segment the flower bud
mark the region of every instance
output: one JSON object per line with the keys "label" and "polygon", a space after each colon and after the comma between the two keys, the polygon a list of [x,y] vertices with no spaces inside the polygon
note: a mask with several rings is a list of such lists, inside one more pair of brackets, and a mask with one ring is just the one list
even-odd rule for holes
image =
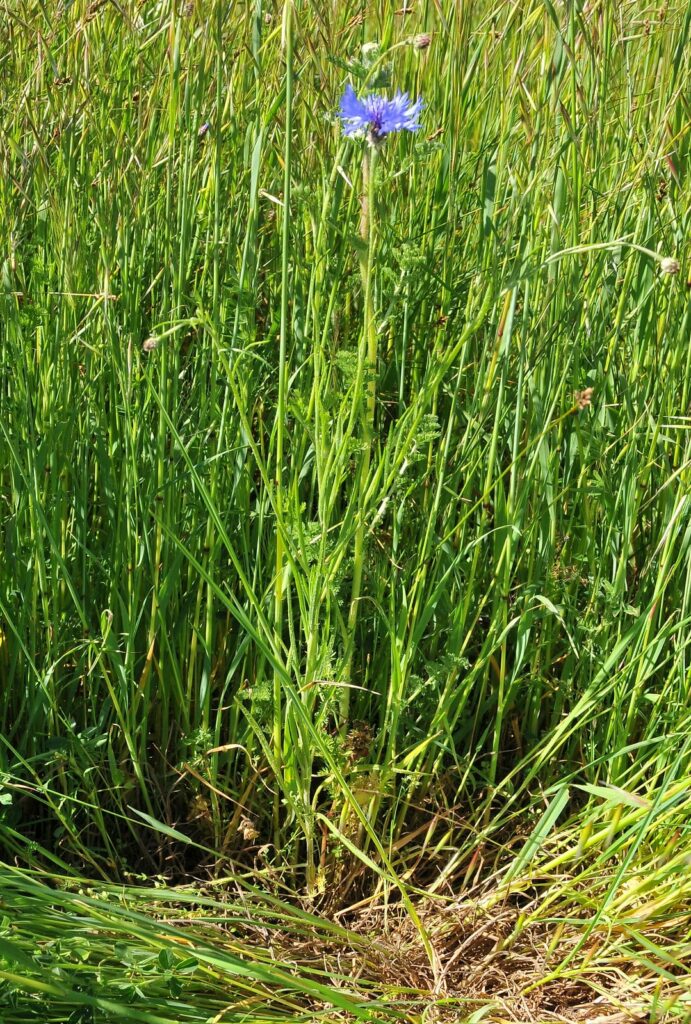
{"label": "flower bud", "polygon": [[412,41],[415,50],[422,51],[426,49],[430,46],[432,39],[431,34],[424,33],[415,36]]}
{"label": "flower bud", "polygon": [[381,44],[375,41],[371,41],[363,44],[361,48],[361,57],[362,63],[365,68],[370,68],[379,57],[381,52]]}
{"label": "flower bud", "polygon": [[591,406],[594,389],[593,387],[588,387],[578,392],[577,391],[575,396],[578,409],[582,411]]}
{"label": "flower bud", "polygon": [[680,269],[680,264],[677,259],[670,257],[665,257],[661,259],[660,268],[664,274],[675,275],[679,273]]}

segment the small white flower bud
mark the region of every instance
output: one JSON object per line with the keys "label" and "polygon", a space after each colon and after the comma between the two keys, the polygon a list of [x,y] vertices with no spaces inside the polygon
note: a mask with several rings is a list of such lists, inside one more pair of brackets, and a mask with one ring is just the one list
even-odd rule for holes
{"label": "small white flower bud", "polygon": [[365,68],[370,68],[379,57],[381,52],[381,47],[380,43],[373,41],[362,44],[361,50],[361,59]]}
{"label": "small white flower bud", "polygon": [[680,264],[677,259],[670,257],[663,257],[660,262],[660,267],[663,273],[670,275],[675,275],[679,273],[680,269]]}

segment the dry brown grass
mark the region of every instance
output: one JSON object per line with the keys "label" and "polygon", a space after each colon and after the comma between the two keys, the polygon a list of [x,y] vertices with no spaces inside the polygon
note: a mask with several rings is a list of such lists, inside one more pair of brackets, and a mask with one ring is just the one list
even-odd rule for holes
{"label": "dry brown grass", "polygon": [[278,958],[349,978],[349,987],[400,993],[400,1005],[410,1022],[436,1024],[480,1020],[494,1024],[538,1024],[544,1022],[583,1022],[587,1024],[623,1024],[680,1019],[678,1000],[690,993],[689,976],[679,963],[677,981],[670,972],[664,981],[662,966],[651,958],[647,971],[640,962],[629,962],[612,940],[599,932],[579,949],[585,921],[564,927],[542,919],[526,923],[527,916],[537,909],[537,903],[520,907],[513,901],[498,902],[496,890],[490,888],[460,900],[425,900],[417,908],[434,948],[436,964],[430,964],[417,931],[403,907],[371,902],[336,913],[336,918],[351,929],[354,936],[370,938],[364,950],[358,941],[350,948],[325,946],[321,935],[317,946],[307,940],[297,945],[290,940],[274,949]]}

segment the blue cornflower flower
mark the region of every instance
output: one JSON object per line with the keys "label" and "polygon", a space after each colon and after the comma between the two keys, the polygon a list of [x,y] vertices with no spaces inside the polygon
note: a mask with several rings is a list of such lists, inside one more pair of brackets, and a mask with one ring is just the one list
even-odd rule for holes
{"label": "blue cornflower flower", "polygon": [[348,84],[340,102],[339,115],[343,123],[344,135],[351,137],[362,131],[366,131],[368,139],[372,145],[380,144],[389,133],[402,130],[413,131],[420,129],[419,116],[423,106],[421,97],[411,103],[408,94],[397,91],[392,100],[372,92],[362,100],[358,99],[351,84]]}

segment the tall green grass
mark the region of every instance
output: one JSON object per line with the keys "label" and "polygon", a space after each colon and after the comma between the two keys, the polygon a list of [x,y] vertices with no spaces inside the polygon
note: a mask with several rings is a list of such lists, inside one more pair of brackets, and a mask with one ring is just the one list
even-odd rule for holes
{"label": "tall green grass", "polygon": [[[454,893],[496,870],[516,891],[544,883],[562,921],[595,917],[575,946],[574,961],[639,900],[644,874],[660,888],[650,921],[671,921],[678,963],[687,942],[689,651],[691,608],[689,205],[689,7],[686,3],[416,2],[189,3],[4,0],[0,41],[0,461],[3,556],[0,573],[0,838],[6,862],[111,881],[133,870],[175,878],[243,862],[323,901],[354,900],[378,885],[403,897],[431,960],[435,950],[414,906],[416,889]],[[365,144],[342,139],[334,112],[346,81],[424,96],[424,131],[388,140],[377,162],[364,252]],[[664,965],[662,946],[631,926],[626,955]],[[662,258],[677,258],[682,272],[668,275]]]}

